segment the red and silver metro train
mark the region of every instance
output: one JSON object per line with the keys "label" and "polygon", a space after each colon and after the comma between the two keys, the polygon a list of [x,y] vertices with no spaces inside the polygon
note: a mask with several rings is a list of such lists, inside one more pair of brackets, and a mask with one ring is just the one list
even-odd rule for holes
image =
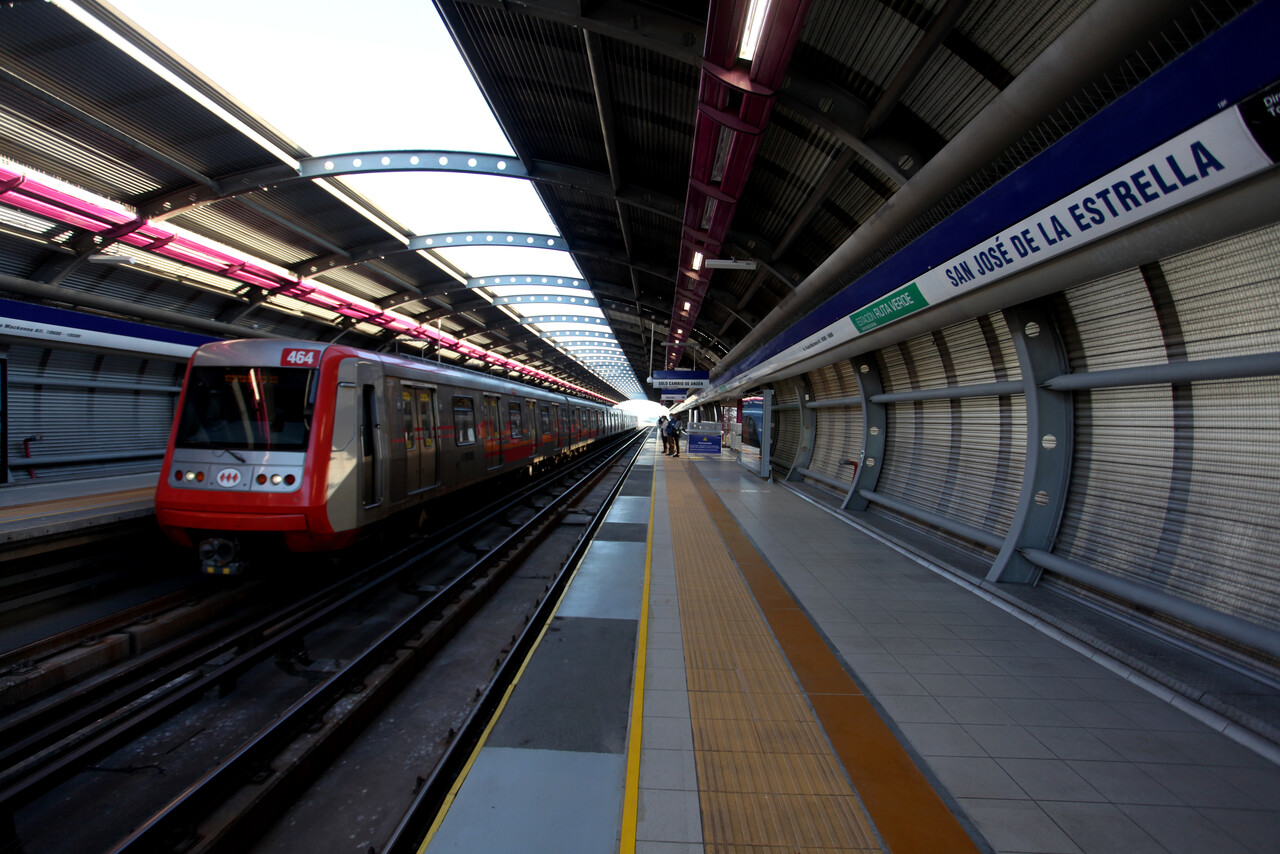
{"label": "red and silver metro train", "polygon": [[198,548],[205,573],[232,574],[243,570],[246,554],[280,544],[292,551],[325,551],[349,547],[370,526],[446,493],[504,473],[535,467],[579,450],[598,439],[636,428],[636,417],[613,408],[481,374],[336,345],[305,341],[235,340],[202,345],[191,357],[155,498],[157,522],[172,540]]}

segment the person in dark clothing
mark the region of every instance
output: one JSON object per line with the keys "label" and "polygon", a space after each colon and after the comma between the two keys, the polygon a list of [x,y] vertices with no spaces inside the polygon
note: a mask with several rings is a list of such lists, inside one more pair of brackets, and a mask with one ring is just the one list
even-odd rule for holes
{"label": "person in dark clothing", "polygon": [[666,429],[669,418],[664,415],[659,417],[657,424],[658,432],[662,445],[664,455],[669,454],[670,444]]}
{"label": "person in dark clothing", "polygon": [[670,442],[670,447],[667,452],[668,456],[677,457],[680,455],[679,450],[679,439],[681,424],[680,420],[678,416],[673,415],[668,421],[666,427],[666,434],[669,438]]}

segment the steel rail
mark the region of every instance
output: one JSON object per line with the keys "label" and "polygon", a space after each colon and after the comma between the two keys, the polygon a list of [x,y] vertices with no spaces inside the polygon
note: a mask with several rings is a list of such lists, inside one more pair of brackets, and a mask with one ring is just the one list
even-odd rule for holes
{"label": "steel rail", "polygon": [[642,440],[637,445],[625,471],[611,490],[608,497],[587,527],[586,531],[517,641],[495,677],[460,729],[459,734],[416,795],[412,804],[389,838],[379,850],[384,854],[412,854],[417,851],[457,777],[467,762],[496,711],[501,699],[532,651],[537,639],[555,611],[563,591],[589,548],[592,538],[603,522],[644,445]]}
{"label": "steel rail", "polygon": [[[205,850],[241,850],[261,823],[275,817],[276,810],[305,788],[319,771],[369,723],[466,621],[491,593],[519,564],[511,555],[530,549],[560,515],[575,490],[568,490],[525,522],[448,585],[423,602],[352,661],[311,690],[274,721],[111,849],[115,853],[159,850],[176,839],[187,849],[193,829],[253,777],[270,769],[270,781],[242,812],[227,820],[214,837],[203,841]],[[282,768],[272,769],[271,762],[303,734],[320,729],[309,748]],[[354,697],[344,715],[334,722],[321,722],[341,699]],[[383,576],[387,578],[415,569],[423,558],[416,555]],[[589,482],[596,470],[606,470],[613,465],[612,456],[580,481]],[[304,632],[295,628],[288,634],[298,636]],[[216,680],[204,680],[206,691]],[[372,676],[383,670],[376,682]]]}
{"label": "steel rail", "polygon": [[[76,775],[81,767],[124,746],[140,734],[200,699],[208,690],[233,684],[243,673],[281,651],[294,648],[302,637],[391,583],[423,561],[541,491],[610,450],[608,442],[602,449],[575,459],[503,499],[446,525],[426,546],[415,544],[402,548],[359,573],[354,580],[350,576],[289,606],[288,610],[270,614],[232,635],[174,661],[175,652],[144,662],[153,669],[159,662],[164,668],[145,676],[134,688],[117,689],[112,696],[119,702],[101,700],[74,714],[73,723],[51,722],[48,733],[28,732],[23,741],[27,746],[11,756],[19,761],[0,772],[0,818],[13,815],[14,811]],[[241,650],[234,657],[194,680],[181,675],[233,650]],[[146,705],[133,704],[119,713],[111,711],[150,693]],[[88,729],[77,730],[74,722],[95,721]],[[39,719],[51,720],[52,706]],[[172,690],[160,691],[159,687],[170,683]],[[438,593],[428,601],[440,601]],[[17,734],[27,722],[12,731]],[[108,685],[99,694],[111,691]]]}

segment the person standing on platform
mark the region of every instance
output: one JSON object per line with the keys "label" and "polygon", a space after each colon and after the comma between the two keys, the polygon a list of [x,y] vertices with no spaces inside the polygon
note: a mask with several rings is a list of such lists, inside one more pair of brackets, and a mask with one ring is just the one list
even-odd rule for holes
{"label": "person standing on platform", "polygon": [[681,422],[678,415],[673,415],[668,422],[666,426],[667,434],[670,440],[670,447],[667,452],[669,456],[676,457],[680,456],[679,449],[679,441]]}
{"label": "person standing on platform", "polygon": [[669,454],[670,445],[666,429],[668,420],[667,416],[664,415],[659,417],[657,424],[658,432],[662,445],[664,455]]}

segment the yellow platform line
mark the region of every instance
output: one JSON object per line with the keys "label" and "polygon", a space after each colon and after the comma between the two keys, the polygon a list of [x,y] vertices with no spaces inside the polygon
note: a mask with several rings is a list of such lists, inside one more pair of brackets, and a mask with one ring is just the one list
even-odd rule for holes
{"label": "yellow platform line", "polygon": [[655,463],[648,523],[648,533],[641,605],[634,670],[632,707],[631,707],[622,819],[620,829],[620,854],[635,854],[638,819],[639,780],[642,741],[647,640],[650,587],[653,547],[653,527],[656,499],[657,467]]}
{"label": "yellow platform line", "polygon": [[741,851],[799,854],[844,851],[883,851],[875,830],[833,751],[802,689],[688,473],[686,464],[665,465],[701,811],[705,851],[718,854]]}
{"label": "yellow platform line", "polygon": [[[746,789],[754,785],[778,793],[773,802],[751,808],[745,800],[727,805],[738,823],[748,820],[743,811],[808,808],[806,801],[817,800],[822,808],[847,807],[849,816],[829,814],[797,816],[792,822],[835,827],[837,819],[862,819],[832,775],[830,764],[809,764],[809,753],[789,740],[804,735],[807,745],[818,739],[835,756],[857,793],[859,809],[865,807],[886,847],[894,854],[977,854],[979,849],[883,720],[708,483],[693,466],[672,466],[667,482],[680,484],[680,509],[672,502],[672,516],[694,516],[692,491],[713,523],[720,549],[730,555],[736,571],[725,575],[724,592],[732,597],[732,609],[710,606],[733,626],[746,621],[731,619],[729,611],[743,606],[754,626],[757,618],[768,623],[768,645],[754,631],[749,639],[727,640],[714,628],[697,635],[691,661],[711,650],[723,668],[727,652],[736,659],[759,647],[772,645],[786,661],[790,682],[774,670],[728,674],[723,669],[710,671],[717,681],[768,692],[753,700],[734,697],[737,705],[717,711],[725,720],[719,723],[704,709],[701,724],[695,711],[695,747],[699,728],[720,728],[732,721],[737,730],[711,739],[757,739],[760,757],[740,756],[730,767],[715,769],[722,774],[739,774],[720,788]],[[677,544],[677,573],[701,574],[698,566],[681,563]],[[735,846],[711,845],[708,837],[708,853],[725,854]],[[753,727],[747,732],[738,724],[750,708]],[[772,849],[797,853],[806,849],[795,846]],[[698,762],[701,782],[704,765],[711,771],[713,762]],[[790,722],[788,728],[773,724],[774,720]],[[684,540],[684,547],[693,550],[696,544]],[[743,590],[752,601],[744,607]],[[768,717],[763,712],[764,704],[772,706]],[[802,691],[790,693],[796,682]]]}

